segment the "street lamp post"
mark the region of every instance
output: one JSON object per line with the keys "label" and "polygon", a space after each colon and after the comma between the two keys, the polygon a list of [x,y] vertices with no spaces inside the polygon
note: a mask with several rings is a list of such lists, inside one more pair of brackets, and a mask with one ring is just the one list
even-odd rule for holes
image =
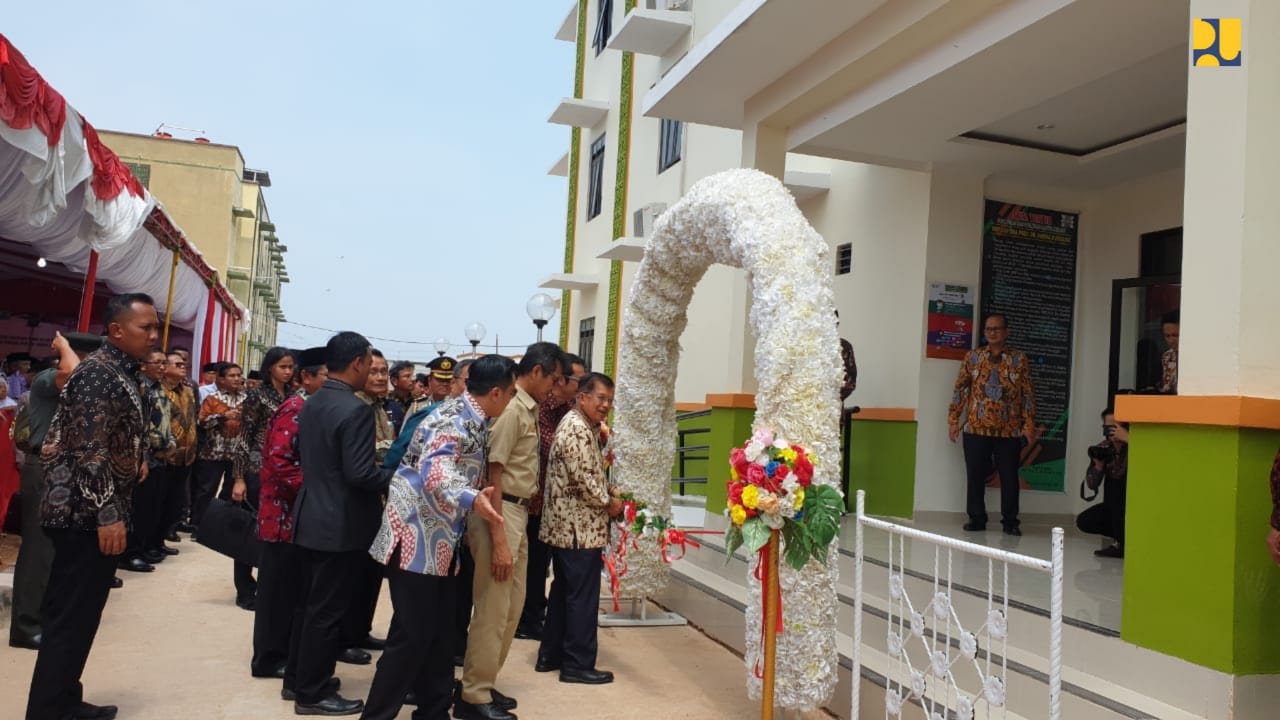
{"label": "street lamp post", "polygon": [[466,326],[464,331],[465,335],[472,346],[472,352],[473,356],[478,354],[478,345],[485,338],[486,332],[485,326],[479,322],[473,322]]}
{"label": "street lamp post", "polygon": [[434,347],[438,354],[438,356],[444,356],[447,352],[449,348],[449,341],[445,338],[439,338],[434,343]]}
{"label": "street lamp post", "polygon": [[556,313],[559,307],[559,301],[544,293],[537,293],[528,300],[526,306],[527,313],[537,328],[537,341],[541,343],[543,329]]}

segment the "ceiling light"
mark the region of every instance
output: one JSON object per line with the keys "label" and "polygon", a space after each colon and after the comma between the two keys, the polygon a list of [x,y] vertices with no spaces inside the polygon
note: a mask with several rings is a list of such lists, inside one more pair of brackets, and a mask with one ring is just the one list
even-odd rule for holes
{"label": "ceiling light", "polygon": [[43,257],[39,257],[36,263],[39,268],[45,268],[47,265],[47,260]]}

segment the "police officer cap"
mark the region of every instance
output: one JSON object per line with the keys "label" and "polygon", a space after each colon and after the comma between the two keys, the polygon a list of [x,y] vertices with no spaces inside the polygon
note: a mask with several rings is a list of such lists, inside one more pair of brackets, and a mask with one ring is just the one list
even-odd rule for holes
{"label": "police officer cap", "polygon": [[440,356],[430,361],[427,366],[430,371],[431,376],[438,380],[452,380],[454,368],[456,367],[456,360],[447,356]]}

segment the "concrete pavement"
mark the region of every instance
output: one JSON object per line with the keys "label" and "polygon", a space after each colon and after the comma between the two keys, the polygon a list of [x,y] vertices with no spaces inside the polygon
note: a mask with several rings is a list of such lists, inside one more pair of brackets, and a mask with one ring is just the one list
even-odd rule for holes
{"label": "concrete pavement", "polygon": [[[186,540],[176,546],[182,551],[148,575],[120,571],[126,586],[112,593],[84,678],[86,701],[120,706],[120,720],[269,720],[295,717],[291,704],[280,701],[278,681],[251,678],[248,670],[253,615],[234,606],[231,561]],[[520,701],[516,714],[524,720],[732,719],[758,717],[758,706],[746,699],[743,660],[691,627],[672,628],[600,628],[600,667],[617,673],[613,685],[591,687],[559,683],[555,674],[535,674],[536,642],[516,640],[497,687]],[[10,648],[0,643],[0,719],[21,719],[36,653]],[[375,666],[338,665],[345,697],[364,698],[368,691]],[[384,636],[392,613],[385,587],[375,622],[375,634]],[[808,713],[805,719],[827,718],[823,713]],[[399,717],[410,718],[412,708],[406,708]]]}

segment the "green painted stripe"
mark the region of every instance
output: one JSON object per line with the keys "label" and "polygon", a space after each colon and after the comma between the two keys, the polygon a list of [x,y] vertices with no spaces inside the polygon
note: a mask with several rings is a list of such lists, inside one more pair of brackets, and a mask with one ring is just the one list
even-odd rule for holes
{"label": "green painted stripe", "polygon": [[[622,59],[616,169],[612,237],[616,239],[625,235],[626,226],[627,196],[630,146],[632,123],[632,106],[634,59],[632,52],[623,52]],[[604,365],[608,374],[615,375],[617,370],[617,349],[620,320],[619,314],[622,272],[622,263],[614,260],[611,264],[608,297],[608,310]],[[628,0],[626,4],[627,13],[635,7],[635,0]]]}
{"label": "green painted stripe", "polygon": [[[576,232],[581,134],[581,130],[575,127],[571,129],[571,140],[568,170],[569,177],[566,222],[566,235],[564,265],[564,272],[569,273],[573,272],[576,241]],[[574,98],[583,98],[585,63],[587,0],[578,0],[578,21],[576,35]],[[567,349],[569,344],[570,318],[572,307],[572,291],[562,290],[560,331],[559,335],[561,347]]]}

